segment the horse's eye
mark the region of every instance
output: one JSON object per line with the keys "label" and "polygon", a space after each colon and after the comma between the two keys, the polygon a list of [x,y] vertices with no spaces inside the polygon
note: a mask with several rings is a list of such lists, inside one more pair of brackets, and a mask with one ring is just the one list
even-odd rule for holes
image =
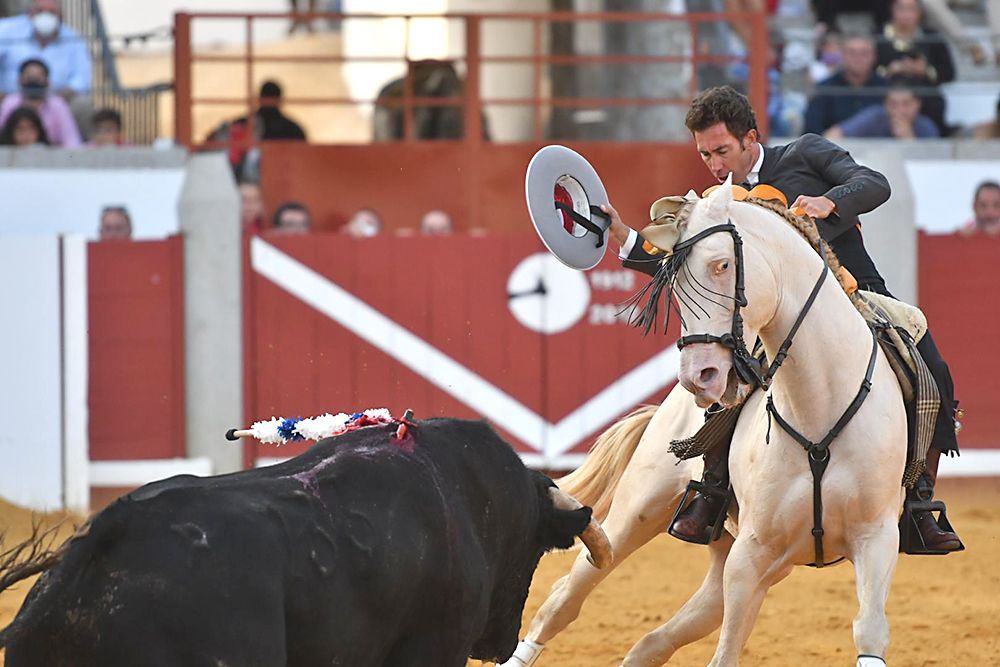
{"label": "horse's eye", "polygon": [[728,270],[730,264],[728,260],[723,260],[716,265],[716,274],[720,274]]}

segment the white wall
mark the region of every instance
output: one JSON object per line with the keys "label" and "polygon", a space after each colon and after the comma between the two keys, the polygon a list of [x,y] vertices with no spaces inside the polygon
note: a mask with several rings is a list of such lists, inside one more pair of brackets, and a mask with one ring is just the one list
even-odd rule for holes
{"label": "white wall", "polygon": [[955,231],[973,218],[972,206],[975,190],[982,181],[1000,182],[1000,160],[906,160],[905,167],[914,200],[915,222],[918,229],[937,234],[946,234]]}
{"label": "white wall", "polygon": [[101,208],[106,205],[123,205],[129,210],[133,224],[134,237],[138,239],[162,238],[178,232],[177,203],[184,177],[184,169],[115,169],[97,170],[46,168],[13,168],[0,170],[0,190],[3,194],[3,213],[0,217],[0,235],[77,233],[96,240]]}
{"label": "white wall", "polygon": [[5,315],[0,331],[0,424],[0,496],[13,503],[39,510],[61,508],[63,500],[61,340],[60,316],[61,308],[59,239],[51,236],[0,238],[0,309]]}

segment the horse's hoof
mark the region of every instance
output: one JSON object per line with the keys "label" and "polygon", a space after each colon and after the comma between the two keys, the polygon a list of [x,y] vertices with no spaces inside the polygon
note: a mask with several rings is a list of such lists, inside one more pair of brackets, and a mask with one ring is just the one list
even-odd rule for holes
{"label": "horse's hoof", "polygon": [[857,667],[886,667],[886,662],[880,657],[869,655],[858,655]]}

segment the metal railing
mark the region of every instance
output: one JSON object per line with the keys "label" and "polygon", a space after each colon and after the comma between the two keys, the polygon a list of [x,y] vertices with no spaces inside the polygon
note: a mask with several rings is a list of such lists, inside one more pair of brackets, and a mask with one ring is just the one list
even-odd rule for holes
{"label": "metal railing", "polygon": [[[252,143],[254,112],[259,103],[256,88],[257,75],[265,65],[298,63],[305,64],[398,63],[405,67],[401,94],[394,99],[360,98],[348,96],[310,97],[286,97],[285,103],[299,106],[328,105],[365,105],[402,110],[402,141],[420,141],[413,116],[422,109],[445,107],[461,109],[462,142],[476,143],[484,141],[483,122],[489,109],[524,106],[533,109],[530,139],[538,142],[547,138],[546,115],[560,108],[581,110],[662,107],[684,107],[699,90],[699,68],[708,65],[727,65],[743,60],[741,56],[703,52],[698,46],[698,29],[701,24],[723,21],[740,21],[752,25],[753,43],[748,59],[749,69],[747,92],[756,109],[765,110],[767,99],[767,41],[766,16],[762,13],[721,14],[717,13],[666,14],[652,13],[499,13],[434,15],[406,14],[395,15],[314,13],[298,15],[315,20],[405,20],[407,36],[411,22],[431,18],[462,22],[462,53],[448,62],[465,68],[460,94],[448,96],[420,96],[414,91],[413,70],[421,59],[411,58],[404,44],[403,56],[326,54],[320,55],[266,55],[254,50],[255,22],[289,18],[293,15],[280,13],[180,13],[175,16],[175,139],[180,145],[205,148],[213,145],[196,137],[195,110],[204,107],[239,107],[250,125],[249,137]],[[674,24],[686,31],[693,46],[685,52],[652,54],[635,52],[602,54],[554,53],[545,47],[547,32],[554,24],[635,25],[654,22]],[[566,95],[549,93],[545,87],[553,67],[675,66],[690,68],[682,95]],[[242,53],[196,53],[191,37],[194,23],[214,20],[242,20],[244,37]],[[489,55],[483,52],[482,28],[491,22],[527,22],[532,28],[531,52],[523,55]],[[195,95],[195,64],[233,63],[243,67],[243,93],[239,96]],[[482,94],[483,68],[490,65],[526,66],[532,69],[532,89],[529,95],[487,97]],[[758,118],[763,134],[767,131],[767,115],[761,112]]]}
{"label": "metal railing", "polygon": [[127,142],[138,145],[151,143],[159,135],[159,115],[160,95],[173,87],[168,83],[136,88],[125,88],[119,78],[114,54],[98,0],[63,0],[63,18],[66,24],[78,32],[87,45],[92,64],[92,83],[90,95],[95,109],[110,108],[117,110],[122,115],[123,135]]}

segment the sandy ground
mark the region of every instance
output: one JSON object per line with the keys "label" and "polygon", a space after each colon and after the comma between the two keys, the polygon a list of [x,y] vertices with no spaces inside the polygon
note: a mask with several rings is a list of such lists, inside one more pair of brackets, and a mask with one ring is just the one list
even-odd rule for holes
{"label": "sandy ground", "polygon": [[[893,633],[888,664],[915,667],[954,665],[977,667],[1000,665],[1000,479],[951,479],[940,482],[941,495],[948,503],[952,520],[968,547],[965,552],[944,557],[901,556],[887,609]],[[577,621],[549,644],[538,667],[614,667],[641,635],[666,621],[701,582],[707,561],[704,549],[662,535],[621,565],[591,596]],[[843,565],[820,571],[801,567],[769,593],[742,659],[744,665],[788,666],[853,665],[855,652],[850,624],[857,609],[851,566]],[[546,556],[537,571],[524,617],[527,625],[554,581],[568,570],[576,554],[564,552]],[[705,665],[714,651],[717,633],[679,651],[671,665]],[[24,536],[30,528],[30,514],[0,502],[0,525],[7,527],[9,543]],[[0,624],[9,622],[30,586],[24,584],[0,596]],[[49,523],[65,517],[54,515],[43,518]]]}

